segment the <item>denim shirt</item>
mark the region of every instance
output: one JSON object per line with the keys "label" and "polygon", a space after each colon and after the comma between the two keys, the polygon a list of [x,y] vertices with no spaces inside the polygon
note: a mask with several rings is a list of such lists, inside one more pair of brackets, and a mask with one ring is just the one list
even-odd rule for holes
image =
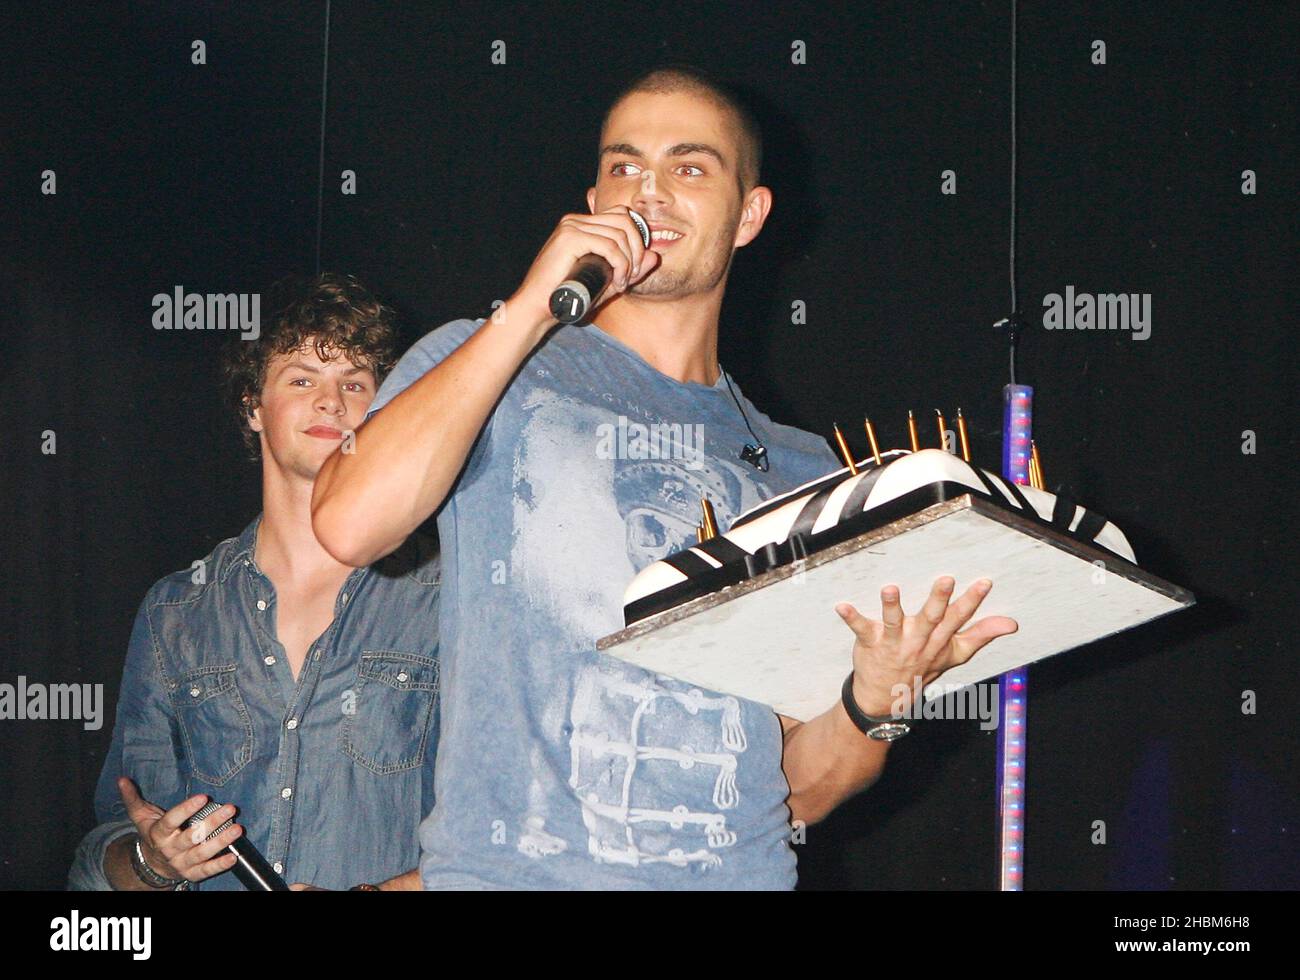
{"label": "denim shirt", "polygon": [[[239,537],[222,541],[202,563],[163,578],[149,590],[136,617],[123,676],[111,746],[95,792],[97,826],[82,841],[68,879],[71,890],[109,889],[101,864],[109,842],[134,830],[115,784],[119,774],[133,778],[145,799],[167,810],[195,793],[237,806],[245,835],[288,882],[301,881],[332,889],[387,879],[416,867],[420,853],[416,827],[433,804],[433,771],[438,725],[438,560],[430,540],[414,534],[395,554],[349,575],[335,600],[333,622],[310,648],[296,681],[276,633],[277,600],[274,586],[253,561],[259,516]],[[215,890],[241,890],[243,885],[226,871],[195,886]]]}

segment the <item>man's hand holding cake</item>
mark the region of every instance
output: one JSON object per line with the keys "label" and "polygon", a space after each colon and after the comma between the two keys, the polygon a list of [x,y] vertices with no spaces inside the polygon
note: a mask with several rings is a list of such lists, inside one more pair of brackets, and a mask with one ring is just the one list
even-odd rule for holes
{"label": "man's hand holding cake", "polygon": [[1018,631],[1016,620],[1003,616],[985,617],[963,630],[993,586],[989,579],[976,580],[956,601],[949,602],[956,585],[952,577],[946,575],[936,580],[926,602],[917,615],[905,616],[898,587],[890,584],[881,589],[882,618],[878,621],[864,616],[848,603],[837,604],[836,611],[856,636],[853,652],[853,697],[861,712],[875,718],[895,714],[900,690],[914,691],[913,680],[919,676],[921,689],[950,668],[963,663],[994,639]]}

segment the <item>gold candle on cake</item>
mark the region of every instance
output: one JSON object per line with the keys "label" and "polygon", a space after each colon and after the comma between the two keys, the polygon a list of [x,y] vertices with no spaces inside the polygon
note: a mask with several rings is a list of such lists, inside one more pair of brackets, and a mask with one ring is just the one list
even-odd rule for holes
{"label": "gold candle on cake", "polygon": [[858,470],[844,436],[837,423],[833,423],[833,427],[834,435],[840,454],[851,475],[856,475]]}
{"label": "gold candle on cake", "polygon": [[877,466],[883,465],[875,430],[870,418],[864,420],[864,426],[870,445],[874,460]]}
{"label": "gold candle on cake", "polygon": [[957,422],[961,453],[963,460],[968,463],[971,461],[971,457],[966,423],[960,407],[957,408]]}
{"label": "gold candle on cake", "polygon": [[707,496],[702,496],[701,500],[702,518],[703,516],[702,529],[703,535],[702,540],[710,540],[716,537],[718,532],[715,514],[710,501]]}

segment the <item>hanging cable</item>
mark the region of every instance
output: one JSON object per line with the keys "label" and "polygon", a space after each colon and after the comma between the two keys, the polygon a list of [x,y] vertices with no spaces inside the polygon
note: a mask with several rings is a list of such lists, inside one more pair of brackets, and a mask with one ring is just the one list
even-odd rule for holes
{"label": "hanging cable", "polygon": [[1017,132],[1017,1],[1011,0],[1011,62],[1010,109],[1011,129],[1009,266],[1011,304],[1011,314],[996,323],[994,328],[1007,330],[1009,345],[1009,364],[1010,384],[1016,384],[1016,358],[1018,342],[1023,325],[1018,298],[1017,269],[1017,156],[1018,147]]}
{"label": "hanging cable", "polygon": [[330,0],[326,0],[325,11],[321,97],[321,108],[319,134],[318,183],[315,247],[315,272],[318,277],[321,272],[321,257],[323,210],[323,194],[328,78],[328,60],[331,8]]}

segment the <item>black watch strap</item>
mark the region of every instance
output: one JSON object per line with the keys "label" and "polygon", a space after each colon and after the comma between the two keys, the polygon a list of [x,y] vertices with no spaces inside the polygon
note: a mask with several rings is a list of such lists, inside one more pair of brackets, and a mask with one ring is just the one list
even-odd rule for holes
{"label": "black watch strap", "polygon": [[876,718],[866,714],[858,705],[853,695],[853,681],[854,675],[851,671],[842,686],[841,698],[843,705],[850,719],[862,733],[873,739],[881,741],[892,741],[909,733],[914,724],[913,720],[890,717]]}

